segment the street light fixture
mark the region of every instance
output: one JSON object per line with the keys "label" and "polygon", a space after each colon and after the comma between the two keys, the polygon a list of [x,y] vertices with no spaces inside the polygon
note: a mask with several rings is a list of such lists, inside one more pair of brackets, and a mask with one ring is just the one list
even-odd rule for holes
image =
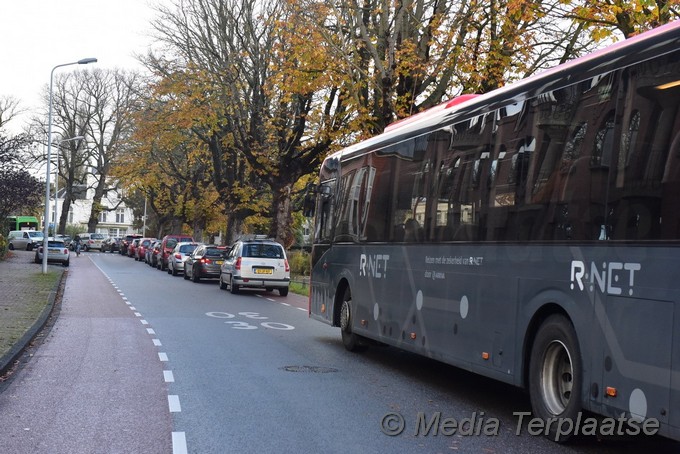
{"label": "street light fixture", "polygon": [[50,75],[49,100],[48,115],[48,137],[47,158],[46,179],[45,204],[43,234],[44,232],[43,247],[42,274],[47,274],[48,239],[49,211],[50,187],[50,173],[51,151],[51,142],[52,136],[51,132],[52,126],[52,102],[53,80],[54,71],[60,67],[78,64],[87,64],[97,62],[97,58],[85,58],[78,61],[57,65],[52,68]]}
{"label": "street light fixture", "polygon": [[61,144],[72,141],[84,139],[84,136],[76,136],[71,138],[61,140],[58,147],[57,154],[56,174],[55,181],[55,206],[54,211],[55,227],[54,232],[55,238],[58,233],[59,220],[58,211],[58,181],[60,165],[60,154]]}

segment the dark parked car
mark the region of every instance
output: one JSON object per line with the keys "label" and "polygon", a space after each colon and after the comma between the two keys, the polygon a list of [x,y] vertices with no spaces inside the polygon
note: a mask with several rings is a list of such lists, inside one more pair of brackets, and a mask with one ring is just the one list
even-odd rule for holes
{"label": "dark parked car", "polygon": [[114,252],[118,252],[120,249],[121,238],[111,237],[109,237],[103,241],[101,251],[104,252],[108,252],[112,253]]}
{"label": "dark parked car", "polygon": [[156,241],[150,253],[150,260],[149,265],[155,268],[157,267],[160,259],[161,250],[162,246],[162,241],[158,240],[159,241]]}
{"label": "dark parked car", "polygon": [[220,269],[228,250],[225,246],[207,245],[199,245],[187,259],[184,265],[184,279],[190,279],[194,282],[198,282],[201,278],[219,278],[220,274]]}
{"label": "dark parked car", "polygon": [[128,255],[128,248],[132,241],[137,238],[141,238],[143,236],[140,234],[128,234],[122,239],[120,244],[119,253],[123,255]]}

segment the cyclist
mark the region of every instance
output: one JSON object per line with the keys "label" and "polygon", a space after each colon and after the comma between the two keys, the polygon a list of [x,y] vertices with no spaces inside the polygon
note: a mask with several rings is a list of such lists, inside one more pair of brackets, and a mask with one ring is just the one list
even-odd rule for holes
{"label": "cyclist", "polygon": [[82,241],[80,236],[78,235],[76,235],[74,239],[74,249],[76,253],[77,256],[81,255],[80,254]]}

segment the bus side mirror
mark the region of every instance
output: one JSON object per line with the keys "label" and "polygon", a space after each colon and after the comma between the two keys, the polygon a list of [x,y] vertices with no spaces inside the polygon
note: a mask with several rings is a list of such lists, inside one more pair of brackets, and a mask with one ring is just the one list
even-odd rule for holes
{"label": "bus side mirror", "polygon": [[315,210],[315,203],[316,199],[315,196],[315,192],[308,191],[305,195],[303,203],[303,214],[306,218],[310,218],[314,216]]}

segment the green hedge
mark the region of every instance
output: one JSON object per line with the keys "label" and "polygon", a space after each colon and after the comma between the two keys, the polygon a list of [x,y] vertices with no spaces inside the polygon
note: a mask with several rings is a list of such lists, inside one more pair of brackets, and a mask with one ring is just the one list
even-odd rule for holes
{"label": "green hedge", "polygon": [[292,276],[309,276],[311,271],[310,254],[304,251],[298,250],[297,251],[293,251],[288,254],[288,259],[290,267],[290,271]]}

